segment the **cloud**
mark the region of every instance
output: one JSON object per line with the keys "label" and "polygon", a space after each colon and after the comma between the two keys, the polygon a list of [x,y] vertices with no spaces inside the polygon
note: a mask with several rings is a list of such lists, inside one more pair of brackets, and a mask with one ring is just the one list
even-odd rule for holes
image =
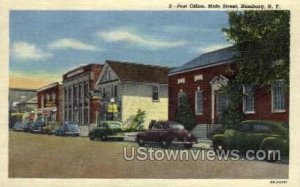
{"label": "cloud", "polygon": [[212,44],[210,45],[198,47],[193,48],[192,51],[198,53],[205,53],[213,51],[227,47],[231,46],[231,44]]}
{"label": "cloud", "polygon": [[159,39],[153,38],[146,36],[142,36],[130,31],[126,30],[118,29],[120,30],[116,30],[104,32],[98,32],[97,35],[102,39],[107,42],[125,42],[129,43],[133,45],[141,46],[151,50],[162,49],[173,48],[182,46],[186,44],[186,41],[181,40],[179,41],[164,41]]}
{"label": "cloud", "polygon": [[96,46],[84,43],[80,41],[70,38],[64,38],[55,41],[49,44],[48,47],[51,49],[73,49],[78,50],[93,51],[97,51],[99,50]]}
{"label": "cloud", "polygon": [[50,53],[45,52],[41,49],[36,46],[35,44],[31,44],[23,41],[21,41],[13,43],[12,48],[12,54],[15,58],[23,60],[35,60],[33,61],[40,60],[44,60],[52,57],[53,55]]}

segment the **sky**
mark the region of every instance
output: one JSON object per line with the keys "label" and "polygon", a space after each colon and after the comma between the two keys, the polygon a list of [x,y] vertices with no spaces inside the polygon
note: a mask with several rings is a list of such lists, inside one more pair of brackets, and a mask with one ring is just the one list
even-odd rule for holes
{"label": "sky", "polygon": [[195,58],[203,53],[229,46],[221,29],[228,26],[228,16],[226,12],[222,11],[10,11],[10,61],[9,65],[10,79],[10,87],[27,88],[37,88],[42,87],[54,81],[61,81],[62,75],[71,69],[84,64],[95,63],[103,64],[107,60],[115,60],[138,63],[166,66],[174,67],[179,66]]}

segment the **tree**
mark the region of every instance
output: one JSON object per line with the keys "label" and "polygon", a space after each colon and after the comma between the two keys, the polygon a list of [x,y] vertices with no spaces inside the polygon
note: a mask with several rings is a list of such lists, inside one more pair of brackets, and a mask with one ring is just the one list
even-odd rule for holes
{"label": "tree", "polygon": [[229,27],[223,29],[227,36],[228,41],[233,42],[234,45],[238,52],[234,60],[237,66],[236,83],[241,84],[253,84],[254,86],[261,87],[269,86],[273,85],[276,80],[281,79],[285,81],[286,90],[288,90],[289,80],[289,62],[290,28],[289,22],[290,20],[290,11],[245,11],[243,12],[229,12]]}
{"label": "tree", "polygon": [[236,72],[235,73],[234,78],[227,86],[223,88],[229,95],[229,105],[221,117],[220,122],[228,128],[233,127],[244,118],[241,112],[241,107],[243,95],[243,85],[250,84],[256,88],[270,88],[278,78],[284,80],[286,91],[288,91],[289,85],[289,52],[290,38],[289,29],[290,11],[245,11],[243,12],[229,12],[229,27],[223,29],[227,36],[227,40],[233,43],[234,46],[237,51],[237,55],[233,59]]}
{"label": "tree", "polygon": [[183,92],[179,94],[179,100],[177,112],[176,117],[176,121],[184,125],[186,129],[191,130],[195,125],[195,118],[192,111],[189,103],[187,94]]}

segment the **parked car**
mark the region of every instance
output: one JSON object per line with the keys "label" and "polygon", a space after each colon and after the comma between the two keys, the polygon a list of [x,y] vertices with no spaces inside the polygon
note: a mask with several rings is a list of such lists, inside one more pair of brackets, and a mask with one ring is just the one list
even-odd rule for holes
{"label": "parked car", "polygon": [[153,125],[152,124],[152,128],[144,132],[138,133],[136,137],[136,142],[141,146],[142,146],[147,143],[159,143],[163,148],[167,148],[171,145],[182,145],[187,148],[192,148],[193,144],[197,143],[197,138],[188,131],[186,130],[182,124],[175,122],[171,122],[167,121],[169,122],[158,122]]}
{"label": "parked car", "polygon": [[23,123],[19,122],[16,122],[13,127],[12,129],[15,131],[23,131],[24,130],[24,126]]}
{"label": "parked car", "polygon": [[107,140],[108,139],[124,140],[125,135],[122,128],[122,123],[117,121],[102,121],[94,128],[89,132],[89,136],[90,140],[100,139],[103,141]]}
{"label": "parked car", "polygon": [[45,125],[46,124],[42,121],[35,121],[32,126],[30,130],[30,133],[42,133],[42,130]]}
{"label": "parked car", "polygon": [[42,130],[44,134],[47,134],[52,135],[50,134],[55,134],[56,129],[58,129],[60,125],[60,123],[58,122],[49,122]]}
{"label": "parked car", "polygon": [[[281,155],[288,155],[289,145],[289,138],[288,125],[281,123],[272,121],[254,120],[247,120],[249,121],[244,121],[237,125],[235,129],[227,129],[221,134],[217,134],[213,136],[213,145],[215,150],[240,150],[240,152],[245,152],[248,150],[252,150],[256,151],[259,150],[264,150],[267,152],[274,152],[274,150],[280,150]],[[269,159],[269,161],[275,161],[279,159],[275,157],[274,159]]]}
{"label": "parked car", "polygon": [[75,123],[71,121],[64,121],[60,126],[55,129],[55,135],[60,136],[67,136],[65,135],[74,136],[79,136],[81,132],[80,133],[80,129],[78,125],[78,124]]}
{"label": "parked car", "polygon": [[23,131],[26,132],[30,132],[33,126],[34,122],[27,122],[24,126],[24,127]]}

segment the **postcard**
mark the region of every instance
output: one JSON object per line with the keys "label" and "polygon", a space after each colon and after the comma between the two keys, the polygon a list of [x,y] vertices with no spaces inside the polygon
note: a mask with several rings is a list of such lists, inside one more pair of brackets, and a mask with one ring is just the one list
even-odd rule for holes
{"label": "postcard", "polygon": [[263,186],[299,186],[299,166],[297,146],[298,138],[297,114],[299,103],[297,85],[299,78],[297,61],[300,57],[296,51],[299,31],[297,2],[237,1],[173,1],[160,2],[156,1],[104,2],[75,0],[66,2],[48,1],[38,2],[17,0],[10,2],[3,2],[4,6],[1,10],[1,40],[2,90],[6,91],[1,97],[2,120],[1,127],[1,183],[5,186],[77,186],[81,185],[90,186],[98,185],[109,186],[151,186],[155,185],[178,186],[252,185]]}

